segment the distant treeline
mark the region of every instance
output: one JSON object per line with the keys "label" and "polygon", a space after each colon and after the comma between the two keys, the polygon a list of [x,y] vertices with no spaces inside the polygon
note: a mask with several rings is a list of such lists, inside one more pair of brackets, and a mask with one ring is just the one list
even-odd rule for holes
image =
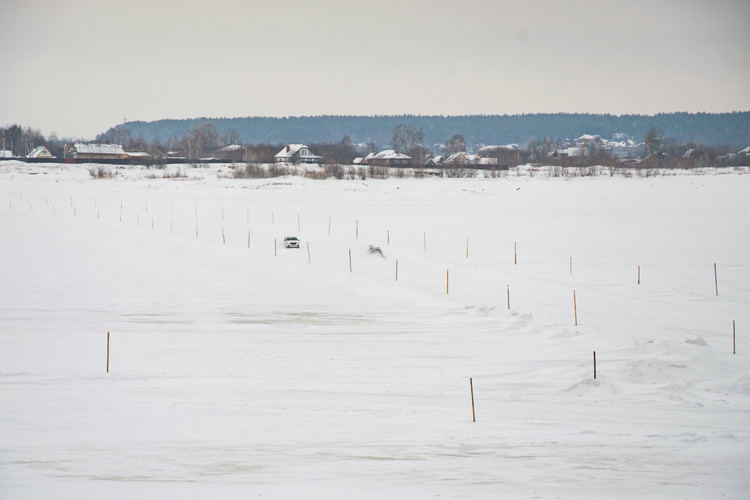
{"label": "distant treeline", "polygon": [[355,143],[371,142],[381,149],[391,144],[395,126],[408,125],[422,129],[424,136],[424,145],[442,144],[456,134],[462,134],[469,149],[481,144],[490,145],[518,144],[524,147],[530,140],[540,141],[545,138],[558,139],[573,139],[584,134],[595,134],[610,139],[613,134],[622,133],[641,142],[648,130],[655,127],[679,142],[712,145],[720,144],[738,148],[750,146],[750,111],[726,113],[668,113],[653,115],[574,114],[570,113],[546,114],[441,116],[399,115],[377,116],[318,116],[274,118],[270,117],[167,119],[149,122],[135,121],[119,124],[96,137],[99,142],[126,134],[133,139],[150,144],[157,142],[167,147],[171,144],[177,145],[187,133],[211,122],[221,136],[231,133],[237,137],[235,143],[248,145],[298,143],[336,143],[346,135]]}

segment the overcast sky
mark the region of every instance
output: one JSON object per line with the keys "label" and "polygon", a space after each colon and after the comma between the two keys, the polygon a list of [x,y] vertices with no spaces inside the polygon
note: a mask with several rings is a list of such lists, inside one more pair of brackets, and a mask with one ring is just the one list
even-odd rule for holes
{"label": "overcast sky", "polygon": [[547,112],[633,113],[749,111],[750,107],[750,0],[540,1],[444,0],[326,0],[304,1],[278,0],[132,0],[128,1],[62,0],[1,0],[0,5],[0,127],[16,123],[63,137],[91,138],[126,119],[148,121],[169,118],[343,114],[509,114]]}

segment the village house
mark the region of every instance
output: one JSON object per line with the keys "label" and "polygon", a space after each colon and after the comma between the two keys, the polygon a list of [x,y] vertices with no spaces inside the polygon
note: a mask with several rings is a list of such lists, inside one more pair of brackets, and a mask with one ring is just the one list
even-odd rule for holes
{"label": "village house", "polygon": [[36,146],[27,156],[27,158],[53,158],[53,156],[45,146]]}
{"label": "village house", "polygon": [[65,145],[64,158],[86,159],[113,160],[126,158],[126,153],[121,145],[117,144],[99,144],[77,143],[70,143]]}
{"label": "village house", "polygon": [[412,158],[402,153],[398,153],[393,150],[385,150],[378,153],[370,153],[365,159],[369,165],[388,167],[403,166],[410,165]]}
{"label": "village house", "polygon": [[306,145],[302,144],[288,144],[280,152],[276,154],[274,158],[276,163],[285,163],[296,164],[300,163],[311,164],[318,164],[322,162],[323,158],[312,153]]}

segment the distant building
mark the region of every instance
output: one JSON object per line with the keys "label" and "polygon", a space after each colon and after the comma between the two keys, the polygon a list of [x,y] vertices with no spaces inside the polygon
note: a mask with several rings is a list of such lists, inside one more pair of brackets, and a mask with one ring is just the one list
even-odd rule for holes
{"label": "distant building", "polygon": [[0,158],[13,158],[13,156],[12,151],[8,150],[0,149]]}
{"label": "distant building", "polygon": [[393,150],[385,150],[378,153],[370,153],[365,159],[369,165],[390,167],[395,166],[408,166],[411,162],[412,158],[402,153],[398,153]]}
{"label": "distant building", "polygon": [[53,156],[48,150],[45,146],[37,146],[26,156],[29,158],[53,158]]}
{"label": "distant building", "polygon": [[243,145],[233,144],[224,147],[220,149],[217,153],[219,158],[236,162],[243,161],[245,152]]}
{"label": "distant building", "polygon": [[126,152],[125,154],[127,159],[140,160],[147,160],[153,157],[152,156],[152,155],[146,152]]}
{"label": "distant building", "polygon": [[126,153],[121,145],[117,144],[98,144],[76,143],[70,143],[65,145],[64,158],[87,159],[121,159],[126,158]]}
{"label": "distant building", "polygon": [[425,166],[429,167],[433,167],[438,166],[442,163],[443,159],[443,155],[438,155],[436,156],[428,156],[427,160],[425,162]]}
{"label": "distant building", "polygon": [[464,166],[477,165],[481,164],[481,156],[478,154],[471,154],[464,152],[457,152],[449,156],[442,161],[442,164],[446,165],[455,166]]}
{"label": "distant building", "polygon": [[312,153],[306,145],[302,144],[289,144],[274,156],[276,163],[287,163],[296,164],[300,163],[313,164],[322,163],[323,158]]}

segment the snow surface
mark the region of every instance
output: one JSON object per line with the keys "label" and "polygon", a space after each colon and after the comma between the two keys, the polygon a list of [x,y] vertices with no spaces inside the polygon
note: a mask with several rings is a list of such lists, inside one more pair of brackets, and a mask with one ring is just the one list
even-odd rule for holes
{"label": "snow surface", "polygon": [[[542,178],[521,170],[497,179],[312,180],[299,177],[253,180],[224,178],[229,167],[185,168],[187,178],[161,179],[149,169],[130,167],[111,179],[92,179],[85,165],[35,165],[0,163],[0,226],[2,233],[0,324],[0,498],[451,498],[749,498],[750,446],[750,175],[673,175],[653,177]],[[284,249],[281,242],[287,234],[301,237],[301,249]],[[736,354],[732,353],[732,320],[737,326]],[[476,422],[472,421],[470,378],[473,382]],[[110,371],[106,373],[107,331],[110,336]],[[385,257],[367,252],[369,244],[381,247]],[[593,379],[593,350],[597,360],[597,379]]]}

